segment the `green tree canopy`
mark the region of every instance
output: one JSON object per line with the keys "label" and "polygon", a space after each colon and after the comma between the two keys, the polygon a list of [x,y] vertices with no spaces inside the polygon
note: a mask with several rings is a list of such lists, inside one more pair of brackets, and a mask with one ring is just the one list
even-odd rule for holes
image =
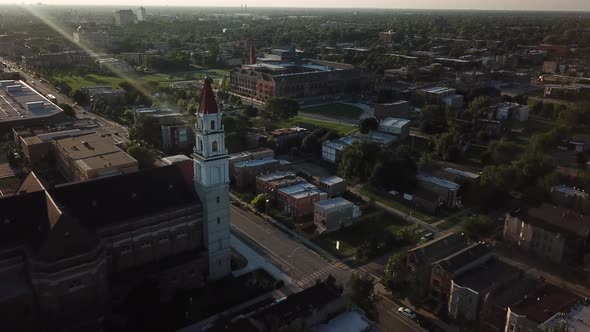
{"label": "green tree canopy", "polygon": [[281,98],[274,98],[269,101],[266,107],[267,113],[271,115],[272,118],[285,120],[289,119],[297,115],[299,110],[299,105],[297,101],[291,98],[279,97]]}
{"label": "green tree canopy", "polygon": [[363,310],[369,319],[376,320],[378,315],[376,306],[377,298],[374,292],[374,286],[375,282],[369,274],[357,272],[354,272],[351,276],[348,284],[350,292],[349,291],[348,297],[349,303],[353,306],[358,307]]}
{"label": "green tree canopy", "polygon": [[359,131],[363,134],[368,134],[370,131],[378,129],[379,123],[376,118],[365,118],[361,120],[360,120],[358,125]]}

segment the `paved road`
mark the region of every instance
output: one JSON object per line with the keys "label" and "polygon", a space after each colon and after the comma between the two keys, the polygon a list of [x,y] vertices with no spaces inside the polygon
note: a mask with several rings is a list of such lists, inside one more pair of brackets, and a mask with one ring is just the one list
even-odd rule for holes
{"label": "paved road", "polygon": [[[346,283],[353,271],[343,263],[331,263],[261,218],[248,211],[232,205],[230,212],[233,233],[245,239],[259,251],[266,256],[278,267],[291,276],[296,288],[306,288],[314,284],[316,279],[323,279],[331,274],[340,282]],[[378,305],[379,313],[379,326],[384,331],[399,332],[412,331],[423,332],[422,328],[397,312],[398,305],[380,296],[381,300]],[[365,265],[362,269],[372,273],[378,271],[379,263]]]}

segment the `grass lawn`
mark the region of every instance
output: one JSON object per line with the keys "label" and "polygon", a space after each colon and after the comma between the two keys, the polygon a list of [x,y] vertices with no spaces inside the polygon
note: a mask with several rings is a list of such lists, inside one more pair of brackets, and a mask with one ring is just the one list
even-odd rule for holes
{"label": "grass lawn", "polygon": [[371,191],[368,188],[364,187],[360,190],[362,194],[368,197],[372,195],[374,196],[375,200],[379,202],[395,209],[407,214],[411,214],[412,217],[416,218],[428,223],[432,223],[440,219],[439,217],[418,210],[395,199],[391,197],[387,197],[386,194],[383,194]]}
{"label": "grass lawn", "polygon": [[[363,218],[356,223],[349,227],[326,235],[313,240],[322,248],[340,257],[347,257],[354,256],[358,248],[369,239],[376,238],[383,238],[386,233],[393,234],[404,228],[415,228],[415,226],[407,223],[403,220],[390,214],[385,213],[378,216]],[[339,250],[336,250],[336,241],[339,241]]]}
{"label": "grass lawn", "polygon": [[336,132],[340,135],[345,135],[354,132],[356,129],[356,127],[350,125],[340,124],[303,118],[300,117],[296,117],[289,120],[281,122],[279,125],[281,127],[292,127],[297,126],[305,128],[311,131],[318,128],[325,128]]}
{"label": "grass lawn", "polygon": [[[130,74],[128,79],[135,81],[140,84],[155,92],[158,87],[165,87],[172,82],[188,80],[200,80],[204,79],[206,75],[204,71],[184,71],[182,72],[160,73],[141,75]],[[108,85],[114,87],[118,87],[121,82],[125,81],[124,79],[116,76],[93,74],[81,76],[75,75],[57,75],[56,77],[66,82],[71,86],[73,90],[86,86],[99,85]],[[220,76],[229,75],[229,71],[222,69],[213,69],[207,71],[207,75],[213,73],[213,76]]]}
{"label": "grass lawn", "polygon": [[309,107],[300,109],[300,112],[328,116],[340,117],[345,118],[358,119],[363,112],[363,110],[355,106],[347,104],[341,103],[331,103],[333,104],[328,104]]}
{"label": "grass lawn", "polygon": [[114,87],[118,87],[120,83],[124,81],[122,78],[111,76],[107,76],[95,74],[88,74],[90,75],[80,76],[75,75],[73,76],[63,76],[59,75],[58,78],[66,82],[75,90],[85,86],[102,85],[108,85]]}

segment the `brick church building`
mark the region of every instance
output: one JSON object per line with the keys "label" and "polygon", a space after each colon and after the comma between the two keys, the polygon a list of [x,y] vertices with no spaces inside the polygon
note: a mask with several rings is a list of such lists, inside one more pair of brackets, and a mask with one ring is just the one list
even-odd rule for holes
{"label": "brick church building", "polygon": [[164,297],[181,288],[203,287],[207,282],[230,275],[228,167],[221,118],[209,80],[206,80],[197,117],[197,145],[193,160],[140,172],[47,188],[32,172],[14,196],[0,199],[0,319],[3,331],[98,331],[113,301],[124,297],[142,280],[149,279],[157,282]]}

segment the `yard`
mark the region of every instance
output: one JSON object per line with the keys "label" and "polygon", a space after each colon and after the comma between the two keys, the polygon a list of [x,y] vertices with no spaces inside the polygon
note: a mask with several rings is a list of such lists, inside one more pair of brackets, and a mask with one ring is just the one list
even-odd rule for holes
{"label": "yard", "polygon": [[354,119],[358,119],[362,115],[363,111],[362,109],[353,105],[341,103],[330,103],[332,104],[327,104],[308,107],[300,109],[300,112],[305,113],[315,114],[332,117],[338,117]]}
{"label": "yard", "polygon": [[428,223],[432,223],[441,218],[421,211],[400,201],[385,193],[381,193],[372,191],[365,187],[361,188],[361,192],[364,196],[369,197],[373,196],[375,200],[379,202],[411,216],[418,219]]}
{"label": "yard", "polygon": [[280,127],[293,127],[297,126],[305,128],[311,131],[318,128],[325,128],[336,132],[341,136],[349,134],[355,131],[357,129],[353,126],[344,124],[339,124],[328,122],[297,117],[284,121],[279,124]]}
{"label": "yard", "polygon": [[[395,216],[385,213],[376,213],[376,214],[365,216],[355,224],[347,228],[319,237],[314,240],[319,246],[339,257],[354,257],[359,249],[369,241],[374,240],[383,246],[383,242],[387,242],[387,239],[395,238],[395,242],[385,247],[380,247],[381,251],[387,251],[399,249],[401,247],[408,244],[400,239],[400,235],[404,230],[414,234],[409,244],[414,244],[420,236],[422,230]],[[339,249],[336,249],[336,242],[339,241]]]}

